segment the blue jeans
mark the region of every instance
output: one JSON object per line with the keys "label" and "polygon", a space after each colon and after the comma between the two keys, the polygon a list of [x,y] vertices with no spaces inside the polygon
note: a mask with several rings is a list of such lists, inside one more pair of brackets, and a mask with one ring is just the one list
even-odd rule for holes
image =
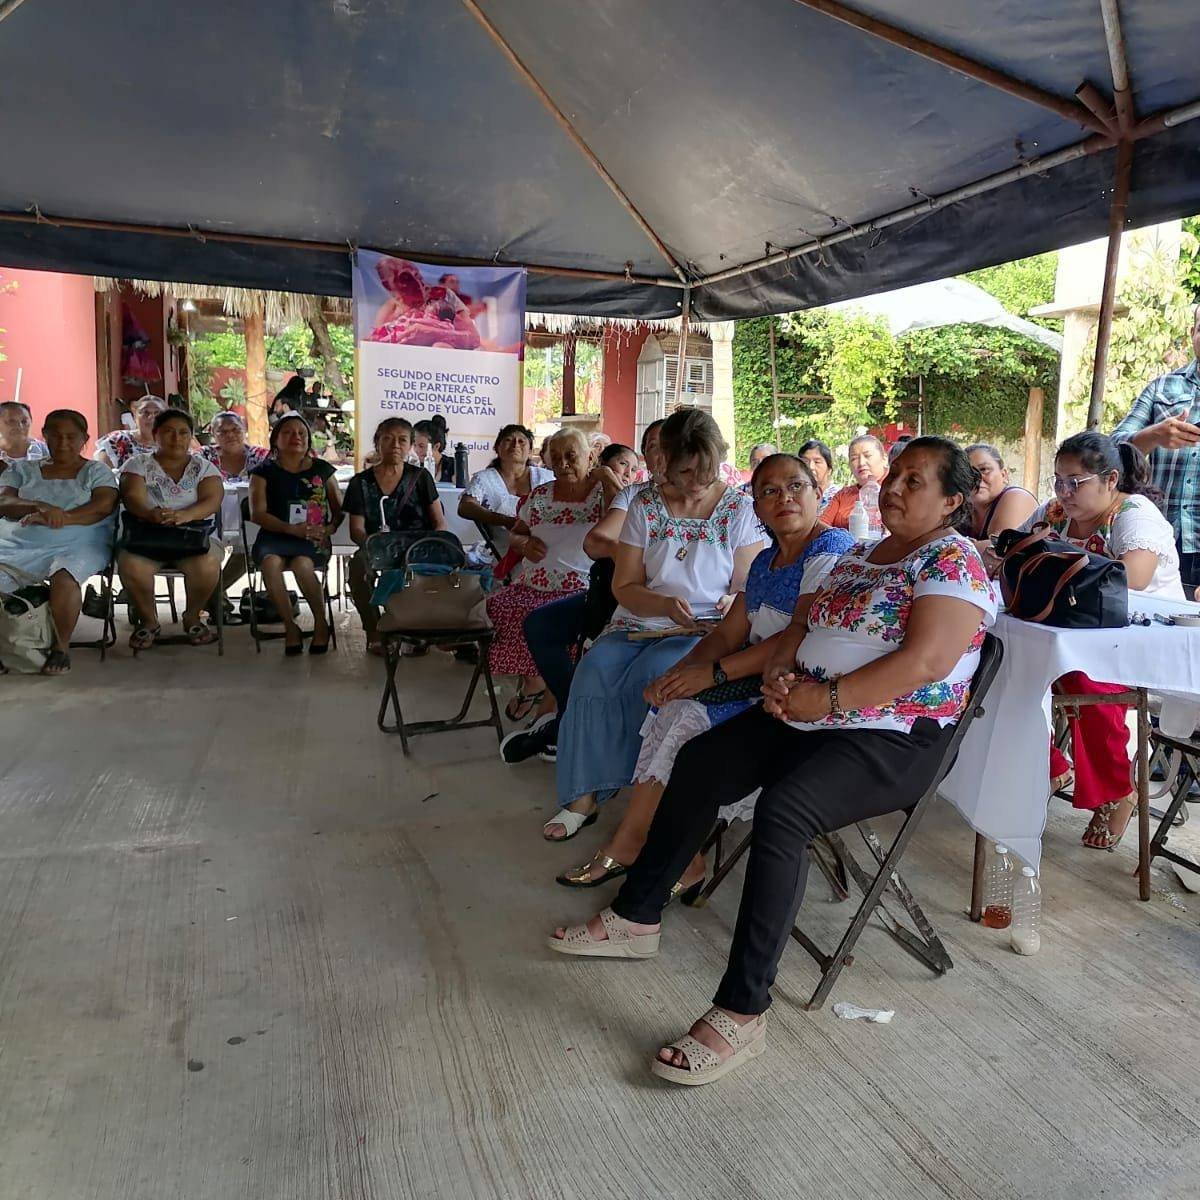
{"label": "blue jeans", "polygon": [[600,802],[631,782],[641,744],[641,728],[649,708],[642,694],[646,686],[685,656],[700,639],[688,636],[631,641],[624,632],[611,632],[595,641],[576,669],[568,703],[560,718],[556,774],[558,803],[561,808],[592,792]]}
{"label": "blue jeans", "polygon": [[[524,624],[526,644],[539,672],[556,701],[559,715],[565,712],[576,666],[571,654],[580,637],[586,602],[586,591],[549,603],[529,613]],[[546,726],[545,735],[548,745],[556,744],[558,717]]]}

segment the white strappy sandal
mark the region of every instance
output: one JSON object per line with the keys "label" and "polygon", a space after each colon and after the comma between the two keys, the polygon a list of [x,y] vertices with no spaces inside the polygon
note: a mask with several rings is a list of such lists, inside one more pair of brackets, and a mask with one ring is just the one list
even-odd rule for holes
{"label": "white strappy sandal", "polygon": [[656,956],[659,949],[660,933],[635,934],[630,931],[629,924],[609,907],[598,913],[607,935],[607,940],[598,940],[593,937],[586,924],[567,927],[563,939],[551,935],[547,940],[551,949],[563,954],[594,957],[641,959]]}
{"label": "white strappy sandal", "polygon": [[700,1019],[712,1028],[735,1052],[723,1060],[716,1051],[696,1039],[689,1033],[670,1044],[669,1049],[677,1050],[686,1055],[687,1067],[679,1067],[666,1063],[656,1056],[651,1063],[651,1072],[658,1077],[687,1086],[696,1086],[714,1082],[749,1059],[756,1057],[765,1049],[766,1017],[763,1013],[750,1022],[740,1025],[721,1009],[713,1007]]}
{"label": "white strappy sandal", "polygon": [[[569,840],[577,834],[584,828],[598,821],[599,810],[595,809],[589,814],[581,814],[567,808],[562,808],[543,827],[543,839],[554,843]],[[566,831],[563,837],[559,838],[549,836],[550,826],[561,825]]]}

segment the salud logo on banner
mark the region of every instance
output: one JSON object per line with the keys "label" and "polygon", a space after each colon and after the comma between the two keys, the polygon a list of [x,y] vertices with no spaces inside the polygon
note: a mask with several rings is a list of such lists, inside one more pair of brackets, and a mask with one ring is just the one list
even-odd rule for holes
{"label": "salud logo on banner", "polygon": [[469,450],[471,471],[481,469],[490,458],[496,434],[503,425],[518,421],[524,326],[525,272],[522,268],[461,268],[453,270],[359,250],[353,272],[354,323],[358,354],[357,385],[357,439],[360,462],[370,450],[375,429],[384,418],[399,416],[415,423],[441,414],[448,428],[446,453],[452,457],[458,442]]}

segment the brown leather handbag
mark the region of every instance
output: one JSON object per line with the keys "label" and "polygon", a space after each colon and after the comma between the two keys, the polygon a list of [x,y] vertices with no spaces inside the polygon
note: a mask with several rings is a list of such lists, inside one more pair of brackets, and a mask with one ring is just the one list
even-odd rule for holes
{"label": "brown leather handbag", "polygon": [[1050,525],[1041,521],[1028,533],[1018,530],[1005,530],[996,537],[996,549],[1001,558],[999,576],[1003,598],[1009,614],[1024,620],[1067,629],[1094,629],[1124,627],[1128,620],[1128,584],[1123,562],[1079,548],[1055,533]]}

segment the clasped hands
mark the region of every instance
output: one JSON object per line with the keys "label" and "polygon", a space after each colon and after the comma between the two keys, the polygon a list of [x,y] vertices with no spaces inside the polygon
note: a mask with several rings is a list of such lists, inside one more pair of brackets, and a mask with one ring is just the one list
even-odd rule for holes
{"label": "clasped hands", "polygon": [[764,711],[782,721],[815,722],[827,716],[831,713],[829,684],[819,681],[799,678],[789,665],[772,663],[764,674],[762,689],[764,700]]}

